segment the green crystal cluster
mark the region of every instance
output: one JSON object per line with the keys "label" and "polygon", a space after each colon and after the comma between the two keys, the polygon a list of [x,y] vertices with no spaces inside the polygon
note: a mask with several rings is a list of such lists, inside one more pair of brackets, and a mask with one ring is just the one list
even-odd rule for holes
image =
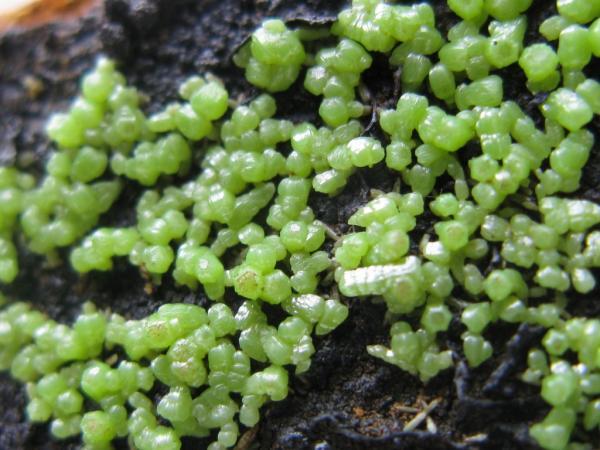
{"label": "green crystal cluster", "polygon": [[[448,7],[460,18],[445,35],[437,29],[434,11],[430,4],[397,5],[378,0],[354,0],[328,31],[289,28],[279,19],[266,20],[234,57],[250,83],[269,92],[287,91],[302,76],[305,94],[322,97],[318,112],[322,123],[295,123],[277,117],[276,99],[264,92],[245,104],[233,103],[221,81],[210,75],[189,77],[179,88],[179,101],[148,117],[144,112],[144,96],[126,83],[112,61],[101,57],[93,70],[82,78],[81,92],[67,112],[51,116],[46,133],[56,147],[40,180],[10,167],[0,168],[0,283],[11,283],[18,277],[18,241],[29,250],[56,260],[66,246],[72,268],[79,273],[112,270],[115,258],[125,258],[157,284],[166,276],[193,291],[201,290],[212,302],[209,308],[180,303],[165,304],[147,318],[132,320],[87,304],[71,326],[58,323],[21,302],[10,303],[0,311],[0,368],[27,385],[29,420],[49,423],[53,436],[62,439],[81,434],[86,450],[109,450],[113,439],[125,437],[140,450],[178,450],[184,436],[213,436],[212,450],[235,446],[242,426],[255,426],[264,402],[283,400],[288,394],[288,371],[306,372],[315,351],[313,336],[331,333],[350,313],[341,297],[379,297],[386,303],[390,325],[390,345],[369,345],[367,352],[427,381],[462,357],[475,369],[495,353],[488,336],[494,322],[534,324],[548,329],[540,347],[531,349],[523,381],[541,385],[541,395],[552,408],[545,420],[531,427],[531,436],[545,449],[569,449],[573,429],[593,430],[600,427],[600,321],[569,315],[568,304],[594,292],[600,259],[600,205],[576,197],[587,161],[594,150],[594,135],[585,127],[600,114],[600,82],[587,76],[587,66],[600,55],[600,0],[557,0],[558,13],[540,24],[537,42],[526,46],[528,0],[448,0]],[[372,191],[372,198],[349,218],[350,231],[342,237],[316,218],[308,202],[312,194],[339,195],[353,174],[381,165],[398,179],[392,192]],[[401,94],[389,109],[363,104],[361,75],[371,67],[375,53],[383,53],[398,71]],[[548,95],[539,108],[541,122],[504,97],[504,79],[493,71],[507,67],[524,72],[530,92]],[[134,219],[127,226],[96,228],[101,215],[109,211],[127,182],[147,187],[137,202]],[[464,326],[462,355],[442,346],[437,335],[447,331],[454,317]],[[283,319],[274,324],[263,310],[263,304],[279,305]],[[155,405],[149,392],[158,384],[168,391]],[[381,133],[370,133],[365,116],[372,111]],[[228,300],[235,294],[242,304],[233,310]],[[428,225],[427,233],[417,232],[421,220]],[[324,249],[326,239],[334,240],[332,252]]]}
{"label": "green crystal cluster", "polygon": [[245,68],[245,74],[248,81],[257,86],[271,92],[277,92],[286,90],[294,83],[306,58],[306,54],[303,45],[298,36],[294,31],[288,29],[283,21],[278,19],[271,19],[264,22],[260,28],[253,33],[250,43],[242,48],[236,55],[234,60],[238,66]]}

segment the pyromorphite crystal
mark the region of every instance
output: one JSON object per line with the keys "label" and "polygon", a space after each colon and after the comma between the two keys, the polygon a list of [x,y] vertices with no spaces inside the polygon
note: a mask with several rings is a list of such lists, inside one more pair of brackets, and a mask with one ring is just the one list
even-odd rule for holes
{"label": "pyromorphite crystal", "polygon": [[[594,134],[585,128],[600,110],[600,84],[588,76],[600,53],[600,5],[599,1],[558,0],[556,14],[533,30],[527,13],[531,0],[448,0],[448,8],[462,19],[443,34],[430,3],[394,4],[379,0],[353,0],[328,30],[294,29],[277,17],[266,20],[233,57],[252,85],[269,92],[287,91],[285,113],[301,109],[304,123],[279,118],[276,99],[265,93],[239,103],[231,101],[225,85],[211,74],[188,77],[178,89],[180,99],[145,117],[144,97],[117,72],[115,63],[102,57],[81,82],[81,92],[68,110],[50,116],[45,131],[56,147],[39,182],[14,168],[0,168],[0,283],[20,282],[18,260],[26,250],[48,256],[53,263],[64,254],[56,250],[67,246],[72,268],[79,273],[109,271],[126,259],[152,284],[169,278],[215,302],[208,309],[174,300],[143,319],[125,318],[86,304],[72,325],[59,324],[22,303],[10,303],[0,311],[0,367],[28,385],[27,416],[34,422],[49,422],[52,435],[62,439],[80,434],[87,449],[108,449],[113,439],[126,437],[139,450],[179,450],[183,437],[216,437],[209,450],[233,447],[240,433],[239,424],[255,426],[263,403],[287,397],[290,367],[298,374],[308,371],[316,349],[311,336],[333,332],[350,315],[346,297],[379,297],[392,319],[389,345],[369,345],[366,352],[427,381],[459,360],[486,371],[492,355],[504,351],[492,347],[495,322],[506,322],[505,328],[525,323],[547,328],[539,348],[530,349],[523,381],[539,384],[541,397],[553,407],[545,419],[531,427],[531,435],[544,449],[565,449],[576,424],[592,434],[600,422],[600,352],[600,321],[575,314],[576,292],[593,296],[600,262],[600,205],[594,202],[586,163],[594,156]],[[524,71],[525,88],[541,99],[542,121],[526,112],[532,107],[505,100],[505,89],[514,99],[516,71]],[[129,198],[141,185],[146,188],[129,212]],[[381,66],[390,63],[397,77],[387,80]],[[162,395],[155,402],[144,394],[155,386]],[[378,187],[358,196],[356,186]],[[115,202],[124,210],[115,217],[110,210]],[[458,334],[463,344],[446,346]],[[584,187],[586,200],[572,195]],[[118,356],[100,361],[106,350]],[[317,108],[309,95],[322,97]]]}

